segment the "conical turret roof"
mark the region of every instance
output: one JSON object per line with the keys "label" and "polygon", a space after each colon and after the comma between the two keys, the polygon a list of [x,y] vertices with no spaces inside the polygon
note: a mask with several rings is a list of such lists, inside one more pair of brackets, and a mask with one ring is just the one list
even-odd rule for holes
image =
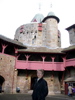
{"label": "conical turret roof", "polygon": [[53,16],[51,15],[55,16],[54,12],[49,12],[47,16]]}
{"label": "conical turret roof", "polygon": [[40,23],[44,18],[43,14],[39,13],[35,15],[31,22],[39,22]]}
{"label": "conical turret roof", "polygon": [[55,12],[49,12],[48,15],[41,21],[43,22],[47,19],[51,18],[55,18],[59,24],[60,19],[59,21],[59,18],[53,13]]}

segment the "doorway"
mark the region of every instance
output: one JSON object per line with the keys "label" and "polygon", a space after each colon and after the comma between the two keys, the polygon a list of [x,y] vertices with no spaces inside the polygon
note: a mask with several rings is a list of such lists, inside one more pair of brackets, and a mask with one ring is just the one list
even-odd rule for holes
{"label": "doorway", "polygon": [[34,85],[37,77],[31,77],[31,90],[33,90]]}
{"label": "doorway", "polygon": [[3,90],[2,89],[3,82],[4,84],[5,79],[0,75],[0,94]]}

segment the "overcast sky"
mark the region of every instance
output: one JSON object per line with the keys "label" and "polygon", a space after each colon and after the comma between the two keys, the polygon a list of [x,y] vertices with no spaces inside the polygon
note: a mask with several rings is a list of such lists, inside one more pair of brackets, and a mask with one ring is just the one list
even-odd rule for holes
{"label": "overcast sky", "polygon": [[[23,24],[30,23],[31,19],[32,20],[35,15],[35,14],[39,13],[39,3],[41,3],[41,8],[40,13],[41,13],[45,16],[43,17],[47,16],[47,15],[51,10],[57,15],[55,16],[58,16],[60,20],[60,23],[58,25],[59,31],[60,29],[61,35],[62,47],[66,47],[69,46],[69,37],[68,32],[64,29],[70,26],[75,23],[75,0],[0,0],[0,34],[12,39],[14,39],[15,32],[18,27]],[[52,3],[52,9],[50,7],[51,1]]]}

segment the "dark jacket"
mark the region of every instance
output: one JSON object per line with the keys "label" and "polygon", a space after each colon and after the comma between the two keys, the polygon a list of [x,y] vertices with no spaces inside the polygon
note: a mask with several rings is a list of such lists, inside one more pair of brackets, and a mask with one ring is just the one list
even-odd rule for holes
{"label": "dark jacket", "polygon": [[36,80],[35,84],[33,89],[32,100],[45,100],[45,96],[46,97],[48,93],[48,89],[47,82],[42,78],[38,81]]}

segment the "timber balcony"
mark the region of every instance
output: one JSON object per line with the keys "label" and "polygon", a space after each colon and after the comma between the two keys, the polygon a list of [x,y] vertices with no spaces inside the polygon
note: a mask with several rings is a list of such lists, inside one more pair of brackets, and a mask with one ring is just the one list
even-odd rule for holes
{"label": "timber balcony", "polygon": [[22,69],[35,70],[39,69],[50,70],[59,71],[63,71],[64,69],[64,63],[62,62],[49,62],[35,61],[23,61],[17,60],[16,63],[16,69]]}
{"label": "timber balcony", "polygon": [[[17,59],[16,57],[15,69],[24,69],[33,70],[42,69],[50,71],[50,70],[53,71],[51,70],[58,71],[64,71],[66,67],[70,67],[71,66],[75,67],[75,58],[71,58],[69,59],[63,58],[63,62],[57,62],[51,61],[53,62],[41,61],[35,61],[21,60],[17,60]],[[4,55],[11,56],[11,55],[0,53],[2,55]],[[1,61],[4,59],[0,58]],[[12,57],[14,57],[13,55]]]}
{"label": "timber balcony", "polygon": [[49,70],[60,71],[64,71],[65,70],[65,66],[66,67],[72,66],[75,67],[75,58],[71,59],[67,59],[67,61],[65,58],[64,62],[50,62],[36,61],[26,61],[20,60],[16,60],[16,64],[15,68],[18,69],[22,69],[35,70],[40,69]]}
{"label": "timber balcony", "polygon": [[72,66],[75,67],[75,58],[71,58],[73,59],[67,59],[65,63],[66,67],[68,66]]}

